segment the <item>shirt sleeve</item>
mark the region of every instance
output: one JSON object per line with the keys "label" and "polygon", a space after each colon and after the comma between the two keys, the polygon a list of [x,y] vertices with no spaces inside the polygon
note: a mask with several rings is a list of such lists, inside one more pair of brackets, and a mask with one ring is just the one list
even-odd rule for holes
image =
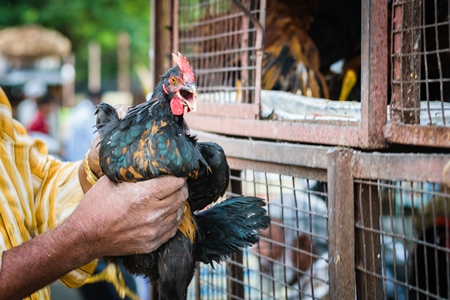
{"label": "shirt sleeve", "polygon": [[[78,171],[81,161],[72,163],[60,161],[48,154],[47,147],[42,141],[31,138],[21,124],[12,118],[11,104],[0,87],[0,173],[5,174],[0,179],[0,229],[0,252],[10,249],[26,242],[36,236],[52,229],[65,220],[73,211],[84,196],[78,177]],[[71,288],[81,286],[94,271],[98,261],[94,261],[69,273],[61,278],[62,282]],[[46,287],[34,293],[46,299],[49,289]]]}
{"label": "shirt sleeve", "polygon": [[[31,157],[32,163],[32,173],[36,183],[36,199],[35,197],[36,209],[35,214],[39,232],[44,232],[53,228],[62,223],[73,211],[77,206],[84,194],[79,181],[78,172],[81,161],[77,162],[62,162],[41,152],[38,145],[36,152],[32,151]],[[79,287],[92,275],[98,261],[94,261],[71,272],[60,278],[62,283],[71,288]],[[44,158],[40,157],[44,154]]]}
{"label": "shirt sleeve", "polygon": [[81,162],[62,162],[47,154],[46,146],[37,139],[34,144],[30,147],[29,154],[30,178],[34,196],[33,202],[35,207],[34,214],[36,218],[38,233],[40,234],[53,228],[64,220],[77,205],[84,195],[78,177],[78,169]]}

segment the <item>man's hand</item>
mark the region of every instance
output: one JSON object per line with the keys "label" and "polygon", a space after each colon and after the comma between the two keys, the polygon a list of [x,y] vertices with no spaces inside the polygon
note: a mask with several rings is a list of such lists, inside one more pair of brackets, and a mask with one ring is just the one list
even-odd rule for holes
{"label": "man's hand", "polygon": [[181,217],[185,208],[185,201],[188,195],[185,179],[168,176],[137,183],[127,183],[113,184],[104,175],[85,196],[73,213],[59,226],[21,245],[4,252],[0,272],[0,299],[21,299],[54,281],[74,269],[82,266],[97,258],[105,256],[124,255],[151,252],[174,235],[181,222]]}
{"label": "man's hand", "polygon": [[103,176],[86,195],[77,208],[67,221],[74,224],[86,237],[86,244],[94,254],[94,258],[105,256],[112,256],[151,252],[164,243],[175,234],[180,224],[185,207],[185,201],[188,195],[185,179],[168,176],[136,183],[127,182],[115,184]]}

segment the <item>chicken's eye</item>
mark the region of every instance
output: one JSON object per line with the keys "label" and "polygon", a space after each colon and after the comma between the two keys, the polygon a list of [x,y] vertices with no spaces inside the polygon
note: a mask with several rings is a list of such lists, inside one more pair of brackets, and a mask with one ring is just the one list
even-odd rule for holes
{"label": "chicken's eye", "polygon": [[171,76],[170,81],[173,85],[177,85],[177,82],[176,78],[172,77]]}

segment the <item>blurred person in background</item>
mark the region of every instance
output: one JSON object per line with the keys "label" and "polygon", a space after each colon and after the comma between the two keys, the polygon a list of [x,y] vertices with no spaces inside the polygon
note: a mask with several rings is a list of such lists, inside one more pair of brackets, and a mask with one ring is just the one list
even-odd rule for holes
{"label": "blurred person in background", "polygon": [[50,114],[55,113],[55,102],[52,96],[48,93],[37,99],[37,111],[34,118],[30,123],[27,130],[32,137],[42,140],[46,144],[48,148],[49,153],[60,158],[62,153],[61,149],[60,142],[51,135],[51,131],[49,122]]}
{"label": "blurred person in background", "polygon": [[34,118],[30,123],[27,129],[30,132],[40,132],[48,135],[50,132],[49,125],[47,121],[47,116],[52,112],[53,108],[53,100],[49,94],[45,94],[45,95],[37,100],[37,111]]}
{"label": "blurred person in background", "polygon": [[325,201],[321,198],[311,193],[298,193],[293,194],[285,194],[268,202],[268,212],[271,218],[270,227],[260,233],[261,237],[259,245],[253,250],[261,255],[261,271],[268,274],[267,282],[263,284],[263,289],[273,289],[271,282],[275,282],[275,293],[277,297],[291,299],[329,299],[328,273],[329,265],[328,261],[327,232],[327,209]]}
{"label": "blurred person in background", "polygon": [[101,102],[102,92],[98,91],[99,92],[89,92],[88,98],[84,98],[76,105],[72,108],[67,126],[67,134],[65,138],[64,157],[67,161],[76,161],[82,159],[86,152],[90,148],[95,136],[95,115],[94,117],[95,110],[95,106]]}
{"label": "blurred person in background", "polygon": [[33,79],[26,82],[23,87],[23,91],[25,99],[20,102],[17,107],[16,113],[17,120],[26,128],[28,128],[35,118],[38,110],[37,102],[47,93],[47,84],[37,79]]}

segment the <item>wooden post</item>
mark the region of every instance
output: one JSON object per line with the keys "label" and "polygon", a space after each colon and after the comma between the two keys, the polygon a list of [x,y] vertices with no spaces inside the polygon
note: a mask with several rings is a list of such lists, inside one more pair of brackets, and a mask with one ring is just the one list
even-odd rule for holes
{"label": "wooden post", "polygon": [[62,93],[62,103],[63,107],[73,107],[75,103],[75,67],[74,69],[75,63],[75,57],[73,53],[64,58],[64,64],[61,70],[63,74]]}
{"label": "wooden post", "polygon": [[150,37],[149,60],[150,80],[149,87],[149,91],[153,91],[156,84],[156,78],[154,70],[155,72],[156,59],[155,55],[156,47],[156,19],[157,21],[156,12],[156,0],[150,0]]}
{"label": "wooden post", "polygon": [[[151,0],[150,23],[150,50],[149,54],[150,58],[150,72],[152,81],[150,85],[150,91],[152,91],[157,82],[159,82],[161,76],[166,68],[164,66],[164,61],[167,60],[164,54],[165,38],[164,31],[165,27],[164,18],[164,9],[162,1]],[[171,0],[167,4],[167,10],[171,9],[173,4]],[[166,20],[168,29],[169,27],[170,29],[172,20]],[[171,35],[169,32],[169,40]],[[173,49],[167,49],[170,51]]]}
{"label": "wooden post", "polygon": [[[243,266],[242,268],[243,260],[243,255],[242,251],[237,251],[230,256],[231,260],[235,261],[235,264],[227,264],[228,271],[230,275],[230,277],[234,280],[228,279],[228,290],[229,294],[227,298],[230,299],[244,299],[244,285],[242,284],[243,280]],[[230,184],[232,193],[237,194],[242,194],[242,181],[232,180],[231,179]],[[231,177],[240,177],[242,172],[238,170],[231,170]]]}
{"label": "wooden post", "polygon": [[124,32],[120,32],[118,38],[118,91],[122,92],[126,92],[130,91],[130,82],[129,67],[130,69],[129,62],[129,45],[130,41],[128,33]]}
{"label": "wooden post", "polygon": [[98,42],[90,42],[88,46],[88,52],[89,56],[88,61],[88,87],[89,91],[94,92],[98,92],[101,88],[101,48]]}

